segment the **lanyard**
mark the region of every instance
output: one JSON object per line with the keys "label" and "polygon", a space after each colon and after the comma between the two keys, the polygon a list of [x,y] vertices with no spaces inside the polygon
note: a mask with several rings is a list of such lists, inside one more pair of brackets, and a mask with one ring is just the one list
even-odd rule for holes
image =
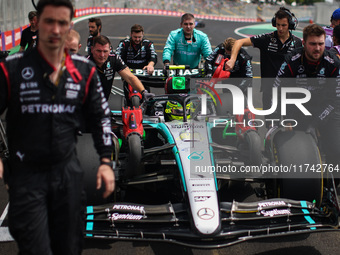
{"label": "lanyard", "polygon": [[64,53],[62,60],[60,69],[58,75],[57,80],[56,78],[55,86],[58,86],[62,75],[65,69],[66,69],[65,63],[65,59],[66,55],[65,57],[66,54]]}

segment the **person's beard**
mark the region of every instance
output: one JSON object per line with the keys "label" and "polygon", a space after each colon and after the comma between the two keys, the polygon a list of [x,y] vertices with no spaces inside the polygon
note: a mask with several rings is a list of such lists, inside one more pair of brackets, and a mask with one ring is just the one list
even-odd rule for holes
{"label": "person's beard", "polygon": [[[307,56],[307,58],[308,58],[313,61],[317,62],[320,58],[322,54],[321,50],[319,51],[314,50],[312,53],[310,53],[307,51],[305,52]],[[316,58],[315,56],[314,58],[314,54],[317,53],[319,54],[319,57]]]}
{"label": "person's beard", "polygon": [[98,36],[98,32],[100,31],[96,30],[92,32],[92,36],[94,37]]}

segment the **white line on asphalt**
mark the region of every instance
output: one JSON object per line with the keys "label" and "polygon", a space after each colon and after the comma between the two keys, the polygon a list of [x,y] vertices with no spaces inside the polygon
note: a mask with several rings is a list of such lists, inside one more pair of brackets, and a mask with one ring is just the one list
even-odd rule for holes
{"label": "white line on asphalt", "polygon": [[[8,227],[0,227],[0,242],[3,242],[14,241],[14,240],[9,231]],[[7,215],[8,211],[9,203],[7,203],[6,207],[2,214],[0,218],[0,226],[1,226],[4,220]]]}
{"label": "white line on asphalt", "polygon": [[2,214],[0,218],[0,226],[1,226],[8,212],[9,203],[7,203],[6,207]]}
{"label": "white line on asphalt", "polygon": [[14,240],[9,231],[8,227],[0,227],[0,242],[5,242],[14,241]]}

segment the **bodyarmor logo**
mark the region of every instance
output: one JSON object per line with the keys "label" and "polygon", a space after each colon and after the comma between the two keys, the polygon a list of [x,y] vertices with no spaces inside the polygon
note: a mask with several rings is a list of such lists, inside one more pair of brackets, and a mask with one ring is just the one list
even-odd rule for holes
{"label": "bodyarmor logo", "polygon": [[31,67],[27,67],[23,69],[21,73],[23,78],[26,80],[27,80],[31,79],[34,75],[34,72],[32,68]]}

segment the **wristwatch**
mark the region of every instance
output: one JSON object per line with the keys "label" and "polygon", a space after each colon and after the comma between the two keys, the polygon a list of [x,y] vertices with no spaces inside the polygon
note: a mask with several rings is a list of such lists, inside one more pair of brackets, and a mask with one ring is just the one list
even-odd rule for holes
{"label": "wristwatch", "polygon": [[100,165],[106,165],[112,168],[113,170],[115,168],[116,162],[113,161],[107,162],[102,161],[101,160]]}

